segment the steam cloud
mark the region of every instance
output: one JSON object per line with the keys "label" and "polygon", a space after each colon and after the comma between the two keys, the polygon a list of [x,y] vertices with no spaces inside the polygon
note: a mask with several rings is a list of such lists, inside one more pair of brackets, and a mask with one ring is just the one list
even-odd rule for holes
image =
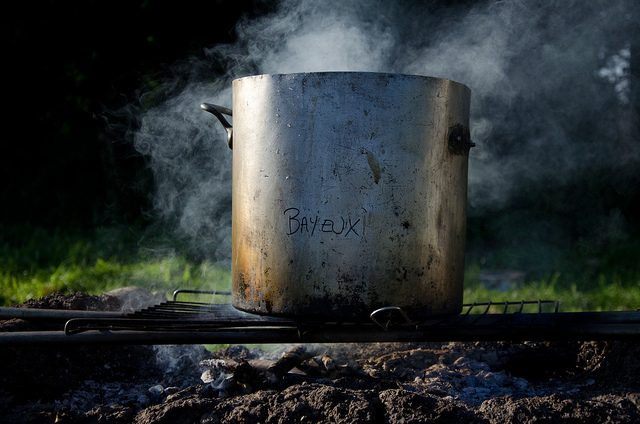
{"label": "steam cloud", "polygon": [[[145,112],[140,130],[135,135],[135,147],[149,158],[156,180],[155,206],[163,218],[168,218],[213,260],[226,261],[230,253],[231,152],[225,146],[225,133],[215,119],[198,108],[203,101],[231,106],[230,79],[254,74],[329,71],[368,71],[416,74],[451,79],[468,85],[472,89],[471,132],[477,147],[470,151],[469,200],[472,207],[502,201],[516,188],[511,182],[551,173],[562,179],[563,172],[606,165],[602,159],[638,161],[638,144],[627,144],[625,149],[614,149],[612,143],[622,143],[619,118],[628,107],[630,42],[638,16],[634,0],[588,1],[557,1],[513,0],[482,2],[474,5],[442,7],[442,2],[284,0],[272,14],[238,23],[236,44],[215,46],[206,50],[201,58],[192,58],[176,66],[175,80],[168,82],[162,94],[166,100]],[[613,150],[624,152],[624,157],[612,156]]]}

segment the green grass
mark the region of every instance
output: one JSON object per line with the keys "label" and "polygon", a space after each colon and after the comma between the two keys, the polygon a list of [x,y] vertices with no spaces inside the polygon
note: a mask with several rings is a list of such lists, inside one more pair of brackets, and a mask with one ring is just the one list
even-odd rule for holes
{"label": "green grass", "polygon": [[177,288],[225,291],[230,291],[230,272],[207,261],[191,261],[183,254],[178,254],[168,250],[153,252],[140,248],[135,241],[139,235],[116,229],[101,229],[85,233],[67,232],[37,228],[25,228],[1,227],[2,233],[0,248],[0,304],[5,306],[48,295],[55,292],[66,293],[84,292],[90,294],[100,294],[116,288],[134,285],[153,291],[158,291],[170,294]]}
{"label": "green grass", "polygon": [[[529,246],[499,250],[486,256],[471,254],[465,273],[464,296],[465,302],[501,301],[542,300],[559,300],[561,312],[635,310],[640,308],[640,240],[630,239],[602,246],[588,245],[582,243],[563,249],[553,249],[542,243],[533,248]],[[524,271],[526,276],[522,284],[514,285],[507,291],[489,290],[480,284],[480,272],[482,268],[487,269],[512,269]],[[545,258],[539,251],[553,252],[552,259]]]}
{"label": "green grass", "polygon": [[[170,294],[177,288],[229,291],[231,278],[229,270],[221,268],[209,261],[191,259],[185,254],[169,249],[153,250],[140,244],[144,234],[128,229],[103,228],[84,232],[53,230],[25,226],[15,227],[0,225],[0,304],[5,306],[44,296],[55,292],[100,294],[116,288],[133,285]],[[559,300],[561,312],[581,311],[634,310],[640,307],[640,273],[634,259],[640,257],[640,243],[634,242],[621,246],[613,246],[601,255],[598,268],[584,267],[581,273],[574,268],[564,274],[557,270],[550,270],[547,277],[529,280],[504,292],[489,290],[479,283],[480,266],[472,262],[466,269],[464,297],[465,302],[503,301],[518,302],[522,300]],[[146,245],[156,245],[153,240]]]}
{"label": "green grass", "polygon": [[100,294],[116,288],[135,285],[153,291],[158,291],[170,294],[177,288],[226,291],[230,290],[230,272],[216,267],[209,262],[191,263],[184,257],[169,256],[161,259],[143,260],[134,264],[124,264],[114,259],[108,260],[99,259],[90,264],[62,263],[55,267],[15,273],[6,270],[0,272],[0,283],[4,305],[22,302],[29,299],[42,297],[55,292],[66,293],[84,292],[90,294]]}
{"label": "green grass", "polygon": [[[480,302],[502,302],[507,301],[512,302],[544,300],[559,301],[559,312],[635,310],[640,307],[640,280],[630,281],[623,281],[615,273],[609,276],[599,275],[597,286],[587,287],[581,286],[574,282],[567,285],[558,283],[558,275],[556,274],[547,279],[526,282],[522,284],[513,286],[507,291],[503,292],[495,289],[491,290],[476,282],[469,282],[465,283],[464,298],[465,303]],[[537,305],[532,305],[524,312],[534,312],[531,308],[537,308]],[[544,311],[550,312],[549,306]]]}

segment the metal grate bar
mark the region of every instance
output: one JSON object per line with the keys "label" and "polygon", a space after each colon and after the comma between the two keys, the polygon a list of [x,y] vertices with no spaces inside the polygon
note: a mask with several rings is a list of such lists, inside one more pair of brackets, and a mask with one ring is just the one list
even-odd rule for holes
{"label": "metal grate bar", "polygon": [[[70,319],[65,326],[65,333],[69,335],[91,330],[190,331],[217,331],[222,328],[273,327],[291,327],[310,330],[327,329],[358,332],[377,326],[386,331],[407,327],[422,331],[433,331],[445,328],[472,328],[483,327],[495,329],[509,327],[534,327],[550,326],[554,323],[547,318],[537,319],[536,315],[542,315],[542,304],[555,304],[555,314],[558,309],[558,301],[489,302],[466,304],[466,313],[458,315],[434,318],[415,323],[401,308],[393,306],[379,309],[371,314],[371,322],[321,322],[299,321],[282,318],[245,313],[234,308],[229,304],[208,304],[200,302],[189,302],[173,300],[165,302],[130,314],[120,318],[86,318]],[[538,314],[523,314],[524,306],[538,304]],[[174,299],[181,293],[189,293],[202,294],[202,292],[193,290],[174,291]],[[504,307],[502,314],[490,313],[492,307]],[[507,313],[510,307],[517,307],[516,311],[511,314]],[[520,315],[519,319],[514,319],[515,315]]]}
{"label": "metal grate bar", "polygon": [[504,306],[503,314],[507,314],[510,307],[515,307],[519,308],[511,313],[523,313],[526,305],[538,305],[537,313],[543,313],[543,305],[553,305],[553,312],[558,314],[559,308],[559,301],[555,300],[541,300],[539,299],[534,301],[525,301],[513,302],[509,301],[497,302],[487,301],[489,302],[476,302],[465,304],[464,303],[463,308],[467,308],[465,314],[469,314],[479,307],[486,306],[482,314],[485,314],[489,312],[492,306]]}
{"label": "metal grate bar", "polygon": [[249,314],[235,309],[229,304],[212,304],[167,301],[155,306],[132,313],[121,318],[111,319],[91,319],[81,318],[68,320],[65,326],[65,333],[69,335],[90,330],[133,330],[156,331],[209,331],[231,327],[252,327],[297,326],[295,322],[286,319]]}

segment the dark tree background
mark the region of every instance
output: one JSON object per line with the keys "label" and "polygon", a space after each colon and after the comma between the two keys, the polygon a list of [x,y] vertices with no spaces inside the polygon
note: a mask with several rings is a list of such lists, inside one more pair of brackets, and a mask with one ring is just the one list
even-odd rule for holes
{"label": "dark tree background", "polygon": [[134,151],[130,142],[123,139],[124,129],[137,123],[118,118],[117,110],[134,101],[140,88],[160,76],[165,66],[193,54],[199,54],[204,46],[233,41],[233,28],[240,16],[263,13],[268,7],[268,3],[249,0],[214,0],[206,2],[186,1],[39,1],[31,2],[11,2],[1,13],[4,96],[3,129],[4,151],[0,159],[1,198],[0,223],[21,223],[45,226],[88,226],[139,221],[147,199],[145,181],[149,182],[143,158]]}
{"label": "dark tree background", "polygon": [[[35,226],[85,228],[107,225],[145,224],[153,182],[144,157],[134,150],[125,130],[137,127],[136,114],[118,114],[122,108],[140,106],[140,94],[160,83],[171,64],[203,53],[205,47],[234,41],[236,24],[241,17],[256,17],[276,10],[277,0],[145,1],[37,0],[33,2],[12,2],[0,15],[2,34],[4,151],[0,158],[1,199],[0,224],[27,223]],[[468,245],[480,261],[487,252],[514,246],[523,258],[492,259],[495,267],[530,267],[559,258],[557,252],[577,242],[604,248],[621,241],[640,248],[640,171],[637,166],[638,127],[639,47],[637,30],[625,25],[621,38],[630,41],[629,103],[621,107],[609,82],[599,79],[609,97],[593,96],[592,101],[608,107],[595,107],[592,115],[571,116],[572,108],[559,108],[570,117],[571,138],[584,141],[584,154],[610,147],[600,161],[604,166],[560,180],[553,174],[528,180],[524,174],[517,177],[522,182],[512,196],[500,204],[469,208]],[[516,141],[532,132],[525,126],[500,132],[500,122],[494,122],[496,137],[478,149],[491,149],[497,161],[523,146]],[[471,0],[399,0],[395,2],[371,2],[388,8],[403,8],[405,17],[415,4],[439,12],[443,6],[455,9],[483,3]],[[548,103],[522,100],[514,103],[505,121],[516,121],[520,115],[544,113]],[[609,55],[621,48],[618,44],[606,45],[599,47]],[[413,20],[401,29],[409,33],[423,22]],[[548,94],[564,106],[562,92]],[[616,125],[603,126],[600,112]],[[525,51],[519,59],[530,59],[537,51]],[[638,9],[629,11],[630,21],[637,21]],[[594,0],[590,5],[607,4],[605,0]],[[637,257],[630,260],[636,270]],[[488,102],[484,110],[493,109]]]}

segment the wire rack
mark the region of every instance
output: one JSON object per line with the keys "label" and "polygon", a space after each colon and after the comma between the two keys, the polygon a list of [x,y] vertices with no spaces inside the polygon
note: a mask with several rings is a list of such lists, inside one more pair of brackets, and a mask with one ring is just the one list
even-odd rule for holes
{"label": "wire rack", "polygon": [[[463,312],[456,315],[440,316],[417,320],[397,306],[389,306],[372,311],[369,320],[357,322],[304,320],[257,315],[236,310],[227,300],[229,293],[188,290],[174,291],[173,299],[126,315],[90,316],[73,317],[72,311],[64,311],[64,331],[22,334],[16,333],[0,335],[0,344],[22,344],[46,342],[73,343],[180,344],[211,343],[293,343],[473,341],[602,340],[640,340],[640,311],[584,312],[559,312],[559,302],[555,300],[476,302],[463,305]],[[181,300],[188,294],[209,296],[207,303]]]}

